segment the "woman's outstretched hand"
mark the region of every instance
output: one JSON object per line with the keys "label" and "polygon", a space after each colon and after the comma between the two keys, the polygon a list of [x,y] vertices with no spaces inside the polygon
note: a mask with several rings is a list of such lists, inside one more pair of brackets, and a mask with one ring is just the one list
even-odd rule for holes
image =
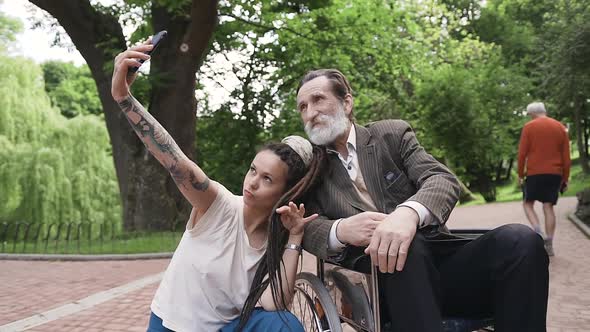
{"label": "woman's outstretched hand", "polygon": [[119,102],[125,99],[130,93],[130,88],[138,73],[133,73],[129,72],[129,67],[138,67],[142,64],[138,60],[140,59],[147,60],[151,57],[143,52],[152,51],[153,46],[151,43],[151,37],[147,41],[141,44],[130,48],[116,56],[114,62],[114,69],[112,79],[111,93],[115,101]]}
{"label": "woman's outstretched hand", "polygon": [[280,214],[282,223],[285,228],[289,231],[290,235],[302,235],[304,231],[304,226],[309,222],[317,218],[319,214],[314,214],[305,218],[304,217],[305,211],[304,204],[300,204],[298,208],[293,202],[289,202],[289,204],[281,207],[275,211]]}

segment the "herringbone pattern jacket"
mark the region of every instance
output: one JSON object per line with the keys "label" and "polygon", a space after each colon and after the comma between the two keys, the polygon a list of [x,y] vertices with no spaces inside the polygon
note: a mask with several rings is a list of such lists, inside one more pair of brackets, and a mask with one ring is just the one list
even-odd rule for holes
{"label": "herringbone pattern jacket", "polygon": [[[357,151],[360,169],[371,197],[379,212],[390,214],[400,204],[408,200],[416,201],[424,205],[442,225],[446,222],[459,197],[460,189],[457,179],[446,167],[435,159],[422,148],[409,124],[400,120],[384,120],[367,125],[366,127],[355,125],[357,137]],[[317,188],[305,203],[306,209],[311,213],[319,213],[321,217],[309,223],[305,229],[303,245],[306,250],[321,258],[328,258],[328,238],[331,226],[336,219],[348,217],[364,211],[371,211],[358,195],[346,170],[336,154],[330,153],[327,159],[328,164]]]}

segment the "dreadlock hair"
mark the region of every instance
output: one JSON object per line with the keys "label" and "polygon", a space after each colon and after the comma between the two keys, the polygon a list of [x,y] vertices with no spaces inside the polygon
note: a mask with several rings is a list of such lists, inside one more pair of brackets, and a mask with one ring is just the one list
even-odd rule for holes
{"label": "dreadlock hair", "polygon": [[313,145],[313,156],[310,166],[306,168],[303,161],[299,155],[285,143],[272,143],[264,146],[261,151],[268,150],[272,151],[280,157],[288,166],[287,186],[288,190],[276,203],[269,218],[268,231],[267,249],[261,260],[256,272],[247,298],[240,314],[240,321],[236,331],[242,331],[266,288],[270,286],[273,300],[276,308],[288,308],[282,290],[281,266],[283,253],[290,233],[283,225],[276,209],[292,201],[297,204],[305,200],[306,195],[315,185],[321,174],[326,156],[326,151],[324,147]]}

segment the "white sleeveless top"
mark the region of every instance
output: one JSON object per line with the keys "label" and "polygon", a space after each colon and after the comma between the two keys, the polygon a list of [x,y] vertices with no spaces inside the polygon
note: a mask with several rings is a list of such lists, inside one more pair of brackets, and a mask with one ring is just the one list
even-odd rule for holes
{"label": "white sleeveless top", "polygon": [[196,210],[192,211],[186,229],[167,269],[151,304],[151,310],[162,319],[165,327],[178,332],[207,332],[216,331],[232,320],[238,317],[248,295],[257,266],[266,248],[266,244],[260,249],[251,247],[244,227],[243,206],[243,197],[234,195],[217,182],[210,182],[218,187],[218,193],[213,203],[193,228]]}

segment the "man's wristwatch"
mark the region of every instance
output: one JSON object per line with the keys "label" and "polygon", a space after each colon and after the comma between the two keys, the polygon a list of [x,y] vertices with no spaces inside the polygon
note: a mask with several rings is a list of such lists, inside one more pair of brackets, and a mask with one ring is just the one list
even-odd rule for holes
{"label": "man's wristwatch", "polygon": [[295,250],[299,252],[300,254],[302,251],[302,247],[301,245],[289,243],[290,244],[286,244],[284,248],[287,249]]}

